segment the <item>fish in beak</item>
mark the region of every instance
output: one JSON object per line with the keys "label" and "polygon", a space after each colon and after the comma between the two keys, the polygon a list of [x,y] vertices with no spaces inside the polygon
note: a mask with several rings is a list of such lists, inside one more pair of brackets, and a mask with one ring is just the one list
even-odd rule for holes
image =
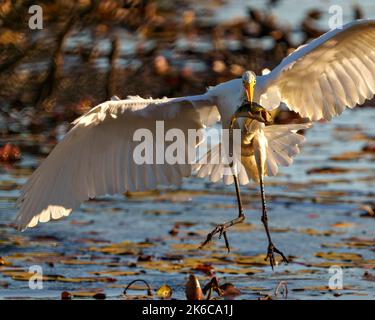
{"label": "fish in beak", "polygon": [[251,104],[248,102],[243,104],[238,108],[234,114],[234,119],[241,118],[248,118],[256,120],[260,122],[262,122],[268,125],[273,123],[273,120],[271,115],[270,112],[258,104],[254,102]]}

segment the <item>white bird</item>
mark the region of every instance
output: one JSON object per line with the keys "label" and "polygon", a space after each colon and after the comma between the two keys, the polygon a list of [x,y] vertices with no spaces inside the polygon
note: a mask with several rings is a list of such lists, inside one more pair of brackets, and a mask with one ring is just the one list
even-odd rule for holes
{"label": "white bird", "polygon": [[[95,107],[75,121],[73,127],[33,174],[22,189],[18,202],[20,208],[16,220],[17,227],[22,230],[50,220],[66,216],[84,201],[101,195],[153,189],[159,184],[180,185],[183,177],[191,175],[194,168],[198,170],[198,176],[207,177],[216,182],[223,177],[225,183],[236,182],[237,176],[223,176],[220,167],[163,164],[137,165],[133,162],[132,153],[137,143],[132,139],[134,131],[139,128],[147,128],[155,132],[155,120],[165,120],[165,129],[178,128],[185,132],[189,129],[196,129],[213,125],[220,119],[223,128],[230,128],[234,116],[246,116],[247,111],[253,120],[243,122],[241,127],[244,131],[243,142],[253,149],[241,159],[245,170],[241,170],[238,176],[239,183],[244,184],[252,179],[261,181],[263,209],[262,221],[267,225],[263,187],[263,175],[276,175],[279,165],[289,165],[303,138],[295,132],[309,125],[279,125],[263,126],[269,119],[269,113],[259,105],[270,111],[283,103],[290,109],[311,120],[329,119],[342,113],[346,107],[352,108],[373,97],[375,90],[375,20],[358,20],[345,25],[340,29],[334,29],[309,43],[300,47],[284,59],[276,68],[266,75],[257,76],[251,71],[246,71],[241,79],[235,79],[210,88],[205,94],[178,98],[146,99],[131,97],[125,100],[107,101]],[[243,108],[236,113],[237,108],[245,102],[249,104],[248,111]],[[269,253],[277,252],[269,238]],[[215,233],[226,232],[222,226]]]}

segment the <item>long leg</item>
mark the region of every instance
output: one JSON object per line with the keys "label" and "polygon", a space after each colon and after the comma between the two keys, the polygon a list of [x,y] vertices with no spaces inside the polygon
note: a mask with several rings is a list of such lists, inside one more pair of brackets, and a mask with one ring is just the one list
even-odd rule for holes
{"label": "long leg", "polygon": [[229,129],[229,154],[231,161],[230,166],[235,185],[239,213],[238,217],[215,227],[213,231],[208,234],[205,241],[201,244],[200,248],[204,247],[208,243],[211,241],[214,235],[219,234],[219,240],[223,235],[227,249],[230,253],[230,248],[226,230],[236,224],[242,223],[244,221],[245,217],[242,204],[240,192],[240,188],[237,176],[235,171],[233,167],[233,127],[236,120],[234,117],[232,117]]}
{"label": "long leg", "polygon": [[226,247],[228,251],[228,253],[230,252],[230,248],[228,239],[227,234],[227,229],[231,227],[236,224],[242,223],[244,221],[245,217],[243,210],[242,202],[240,193],[240,189],[237,176],[233,171],[233,164],[230,165],[232,171],[235,184],[237,200],[239,213],[238,217],[222,224],[216,226],[207,236],[206,240],[201,244],[200,248],[204,247],[205,245],[211,241],[213,236],[217,234],[219,234],[219,240],[223,235],[225,241]]}
{"label": "long leg", "polygon": [[262,204],[262,215],[261,220],[265,228],[266,234],[267,234],[268,242],[269,242],[267,255],[265,260],[270,260],[271,267],[273,268],[275,264],[275,260],[274,253],[278,253],[287,264],[289,262],[288,261],[284,254],[274,246],[272,241],[268,225],[268,219],[265,195],[263,178],[261,175],[260,180],[260,185]]}

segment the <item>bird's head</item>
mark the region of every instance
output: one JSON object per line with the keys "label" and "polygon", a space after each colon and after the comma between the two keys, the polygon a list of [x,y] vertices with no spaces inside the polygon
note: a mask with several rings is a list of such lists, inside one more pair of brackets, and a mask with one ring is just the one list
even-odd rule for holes
{"label": "bird's head", "polygon": [[235,118],[249,118],[254,119],[267,125],[272,124],[273,120],[271,115],[269,111],[268,111],[263,107],[256,103],[244,103],[236,110],[235,115],[234,113]]}
{"label": "bird's head", "polygon": [[249,102],[251,105],[253,102],[254,94],[254,90],[256,83],[256,76],[254,72],[250,71],[245,71],[242,76],[242,81],[245,92],[245,97],[248,103]]}

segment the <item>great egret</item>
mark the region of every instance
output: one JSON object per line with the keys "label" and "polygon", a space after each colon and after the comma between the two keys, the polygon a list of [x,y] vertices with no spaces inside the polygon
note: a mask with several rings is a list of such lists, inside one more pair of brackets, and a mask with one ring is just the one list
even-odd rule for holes
{"label": "great egret", "polygon": [[[71,210],[87,199],[102,195],[155,188],[159,184],[180,184],[183,177],[191,175],[193,165],[167,164],[135,165],[131,154],[137,142],[131,140],[136,128],[148,128],[154,130],[155,120],[164,120],[166,128],[178,128],[184,131],[213,125],[220,117],[222,128],[229,128],[238,107],[244,103],[250,106],[247,111],[250,119],[242,122],[244,144],[250,146],[248,155],[243,154],[241,163],[245,168],[236,176],[223,176],[220,166],[214,167],[207,166],[197,167],[198,175],[216,181],[222,178],[226,184],[235,182],[239,205],[239,218],[218,227],[210,234],[224,233],[229,226],[244,218],[239,196],[239,184],[246,184],[251,178],[260,181],[263,207],[262,220],[266,227],[269,243],[267,256],[274,265],[273,252],[282,253],[273,246],[268,230],[263,185],[263,175],[276,175],[279,165],[289,165],[303,138],[295,132],[309,125],[278,125],[263,126],[269,117],[268,111],[277,107],[283,102],[290,109],[311,120],[329,119],[342,113],[346,107],[352,108],[373,96],[375,91],[375,20],[358,20],[345,25],[340,29],[334,29],[309,43],[300,47],[288,56],[268,75],[257,76],[251,71],[245,73],[241,79],[235,79],[210,88],[205,94],[180,98],[144,99],[137,96],[125,100],[104,102],[76,120],[73,127],[34,173],[23,187],[18,202],[20,209],[16,219],[16,226],[21,229],[34,226],[39,222],[43,222],[69,215]],[[236,116],[245,110],[240,108]],[[211,150],[211,156],[216,150]]]}

